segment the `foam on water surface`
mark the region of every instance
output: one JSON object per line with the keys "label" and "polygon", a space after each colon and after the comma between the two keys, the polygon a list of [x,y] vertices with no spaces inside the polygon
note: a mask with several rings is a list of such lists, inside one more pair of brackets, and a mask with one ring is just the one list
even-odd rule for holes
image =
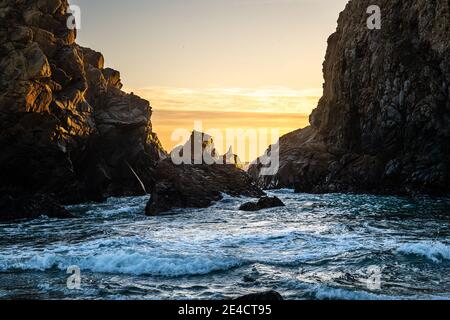
{"label": "foam on water surface", "polygon": [[[247,213],[238,210],[239,206],[250,199],[225,196],[223,200],[206,209],[177,209],[170,215],[146,218],[143,214],[148,197],[114,198],[102,204],[84,204],[67,208],[77,216],[71,220],[54,220],[46,218],[14,224],[0,224],[0,298],[29,297],[51,298],[56,297],[114,299],[171,299],[184,298],[219,299],[247,293],[252,290],[275,289],[287,298],[298,299],[387,299],[432,298],[441,299],[450,297],[450,281],[447,276],[450,265],[450,199],[388,197],[361,195],[318,195],[296,194],[289,190],[277,190],[270,193],[281,198],[287,207]],[[64,287],[67,278],[66,269],[74,264],[81,269],[83,289],[75,295]],[[364,283],[372,266],[382,269],[380,290],[371,290]]]}

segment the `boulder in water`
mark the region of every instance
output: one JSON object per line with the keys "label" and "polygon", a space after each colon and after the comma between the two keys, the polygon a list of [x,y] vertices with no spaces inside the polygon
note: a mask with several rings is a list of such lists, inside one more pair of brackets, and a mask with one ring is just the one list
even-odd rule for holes
{"label": "boulder in water", "polygon": [[246,211],[256,211],[277,207],[284,207],[285,205],[279,198],[275,197],[261,197],[258,202],[249,202],[242,205],[239,209],[239,210]]}

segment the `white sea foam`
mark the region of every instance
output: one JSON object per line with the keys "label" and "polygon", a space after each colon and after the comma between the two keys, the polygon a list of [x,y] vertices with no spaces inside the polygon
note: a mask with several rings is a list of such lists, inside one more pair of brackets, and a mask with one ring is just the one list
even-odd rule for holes
{"label": "white sea foam", "polygon": [[243,262],[236,258],[224,255],[193,250],[188,246],[183,248],[183,243],[173,243],[169,241],[161,242],[136,236],[128,236],[109,239],[101,238],[79,243],[66,244],[60,243],[49,246],[43,250],[23,248],[19,251],[12,248],[0,254],[0,271],[23,270],[44,271],[56,268],[64,271],[71,265],[78,265],[82,270],[101,273],[176,277],[186,275],[202,275],[217,271],[227,270],[238,266]]}
{"label": "white sea foam", "polygon": [[128,254],[123,252],[118,254],[106,254],[88,258],[80,263],[80,267],[96,272],[133,274],[138,275],[145,274],[159,276],[204,275],[216,271],[227,270],[241,264],[238,260],[231,258],[225,258],[202,256],[185,256],[163,257],[152,257],[138,253]]}
{"label": "white sea foam", "polygon": [[442,262],[444,260],[450,260],[450,245],[441,242],[433,241],[422,241],[424,242],[408,243],[403,245],[397,249],[397,252],[401,254],[409,254],[424,257],[436,263]]}
{"label": "white sea foam", "polygon": [[318,284],[306,283],[301,281],[295,280],[290,280],[282,283],[286,286],[291,290],[293,289],[303,293],[303,297],[307,297],[308,299],[327,300],[393,300],[399,298],[385,294],[380,291],[376,291],[370,292],[363,289],[358,289],[354,290],[343,288],[337,288],[330,285],[322,284]]}
{"label": "white sea foam", "polygon": [[322,300],[387,300],[392,299],[390,297],[362,291],[352,291],[343,289],[335,288],[324,286],[316,286],[314,295],[317,299]]}
{"label": "white sea foam", "polygon": [[347,290],[347,289],[336,288],[320,285],[315,287],[314,292],[315,298],[322,300],[361,300],[365,301],[376,300],[437,300],[449,300],[450,298],[445,296],[439,295],[420,295],[402,296],[404,297],[387,295],[375,292],[369,292],[356,290],[356,291]]}
{"label": "white sea foam", "polygon": [[55,268],[65,271],[70,265],[75,265],[80,266],[81,270],[101,273],[120,274],[161,276],[174,277],[188,275],[202,275],[217,271],[227,270],[239,266],[242,262],[233,258],[225,258],[205,256],[180,255],[166,256],[154,256],[150,253],[146,254],[142,253],[130,253],[123,251],[114,252],[83,257],[69,256],[52,253],[47,253],[26,258],[20,257],[16,259],[0,257],[1,262],[0,267],[0,271],[19,270],[24,270],[43,271]]}

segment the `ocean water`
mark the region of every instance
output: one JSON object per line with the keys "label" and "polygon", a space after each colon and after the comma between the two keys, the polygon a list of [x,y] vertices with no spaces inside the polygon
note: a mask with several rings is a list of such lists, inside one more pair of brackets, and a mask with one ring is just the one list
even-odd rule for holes
{"label": "ocean water", "polygon": [[[0,299],[223,299],[264,290],[275,289],[288,299],[450,299],[450,199],[425,197],[412,199],[399,197],[360,195],[320,195],[296,194],[289,190],[269,192],[281,198],[288,206],[251,213],[238,211],[238,206],[250,199],[226,197],[209,209],[175,210],[173,214],[156,217],[145,217],[143,213],[148,197],[114,198],[103,204],[87,204],[68,207],[77,217],[71,220],[53,220],[46,218],[14,224],[0,224]],[[80,289],[70,290],[67,286],[68,275],[67,268],[76,265],[80,270]]]}

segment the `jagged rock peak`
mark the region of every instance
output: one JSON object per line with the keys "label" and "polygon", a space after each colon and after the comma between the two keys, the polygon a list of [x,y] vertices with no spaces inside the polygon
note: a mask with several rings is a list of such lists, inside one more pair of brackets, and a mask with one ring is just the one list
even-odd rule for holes
{"label": "jagged rock peak", "polygon": [[[172,159],[178,164],[221,164],[233,165],[241,169],[243,166],[238,155],[234,154],[232,146],[230,146],[228,152],[223,155],[219,155],[212,136],[208,134],[194,130],[185,144],[174,148],[171,153]],[[177,161],[173,158],[179,159]]]}

